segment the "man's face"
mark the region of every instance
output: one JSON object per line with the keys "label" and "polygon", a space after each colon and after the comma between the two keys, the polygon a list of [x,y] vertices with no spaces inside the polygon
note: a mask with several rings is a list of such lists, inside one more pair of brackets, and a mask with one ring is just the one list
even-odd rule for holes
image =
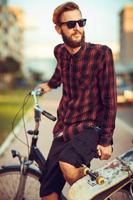
{"label": "man's face", "polygon": [[[68,28],[66,24],[62,24],[60,27],[60,32],[62,36],[63,40],[65,44],[72,48],[76,48],[81,46],[83,43],[85,39],[84,34],[84,28],[79,26],[79,25],[80,24],[76,23],[75,27],[71,28]],[[75,10],[71,11],[67,11],[62,14],[60,21],[61,22],[75,21],[81,20],[82,18],[81,14],[79,10]]]}

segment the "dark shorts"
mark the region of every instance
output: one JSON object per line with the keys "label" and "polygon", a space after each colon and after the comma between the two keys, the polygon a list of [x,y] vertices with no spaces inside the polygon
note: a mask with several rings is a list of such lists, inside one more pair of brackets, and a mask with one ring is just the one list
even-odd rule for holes
{"label": "dark shorts", "polygon": [[52,193],[52,192],[56,192],[59,196],[64,186],[66,181],[65,180],[59,166],[59,161],[63,161],[68,163],[78,168],[79,167],[83,164],[90,166],[90,162],[93,158],[97,157],[97,146],[99,139],[99,134],[96,129],[91,128],[87,128],[89,129],[84,129],[84,131],[74,136],[72,140],[64,142],[63,137],[56,138],[54,139],[47,159],[46,166],[46,171],[42,178],[40,190],[40,195],[41,197],[46,196]]}

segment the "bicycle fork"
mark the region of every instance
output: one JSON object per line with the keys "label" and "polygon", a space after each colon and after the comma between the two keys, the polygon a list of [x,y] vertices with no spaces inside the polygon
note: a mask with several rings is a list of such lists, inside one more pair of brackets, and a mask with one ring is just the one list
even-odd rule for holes
{"label": "bicycle fork", "polygon": [[[38,148],[37,147],[32,145],[32,146],[29,157],[25,157],[21,155],[18,151],[14,150],[11,151],[12,153],[13,158],[17,157],[19,159],[20,165],[20,174],[18,186],[16,195],[13,200],[25,200],[25,190],[27,178],[28,176],[27,174],[30,164],[31,166],[34,160],[36,161],[38,165],[40,170],[42,170],[39,172],[44,172],[45,170],[45,165],[46,161],[45,159]],[[40,174],[41,176],[41,173]]]}
{"label": "bicycle fork", "polygon": [[31,166],[32,162],[27,160],[27,158],[20,155],[20,153],[14,150],[12,150],[12,156],[14,157],[18,157],[20,164],[20,176],[18,186],[16,195],[13,200],[25,200],[24,194],[25,190],[26,183],[27,177],[27,171],[29,167],[30,164]]}

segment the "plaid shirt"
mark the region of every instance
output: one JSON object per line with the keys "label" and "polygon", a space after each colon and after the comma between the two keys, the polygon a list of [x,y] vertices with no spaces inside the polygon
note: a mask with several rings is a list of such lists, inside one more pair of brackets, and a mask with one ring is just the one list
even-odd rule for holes
{"label": "plaid shirt", "polygon": [[92,127],[95,125],[101,127],[103,130],[100,136],[100,140],[99,144],[108,145],[112,143],[112,137],[115,126],[116,108],[116,83],[115,76],[113,59],[111,49],[103,45],[87,43],[85,42],[84,44],[77,53],[73,55],[68,52],[63,43],[55,46],[54,53],[57,60],[57,65],[54,73],[48,83],[50,88],[56,88],[62,84],[63,84],[63,94],[57,111],[57,115],[58,119],[53,130],[55,136],[63,131],[64,139],[72,138],[74,134],[80,133],[84,128]]}

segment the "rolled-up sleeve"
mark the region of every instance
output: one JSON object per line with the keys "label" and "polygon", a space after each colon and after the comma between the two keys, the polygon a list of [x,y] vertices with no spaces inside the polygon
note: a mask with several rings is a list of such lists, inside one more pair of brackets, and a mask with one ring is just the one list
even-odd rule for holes
{"label": "rolled-up sleeve", "polygon": [[115,126],[115,122],[117,106],[117,102],[116,83],[116,78],[114,66],[113,58],[111,49],[107,47],[105,51],[103,62],[103,66],[102,69],[99,74],[99,83],[101,92],[101,96],[102,104],[104,112],[103,121],[103,134],[101,134],[100,140],[100,144],[104,145],[108,145],[113,144],[113,134]]}
{"label": "rolled-up sleeve", "polygon": [[48,86],[51,88],[56,88],[60,86],[61,84],[61,79],[60,68],[58,66],[57,64],[57,66],[54,73],[51,78],[48,82]]}

